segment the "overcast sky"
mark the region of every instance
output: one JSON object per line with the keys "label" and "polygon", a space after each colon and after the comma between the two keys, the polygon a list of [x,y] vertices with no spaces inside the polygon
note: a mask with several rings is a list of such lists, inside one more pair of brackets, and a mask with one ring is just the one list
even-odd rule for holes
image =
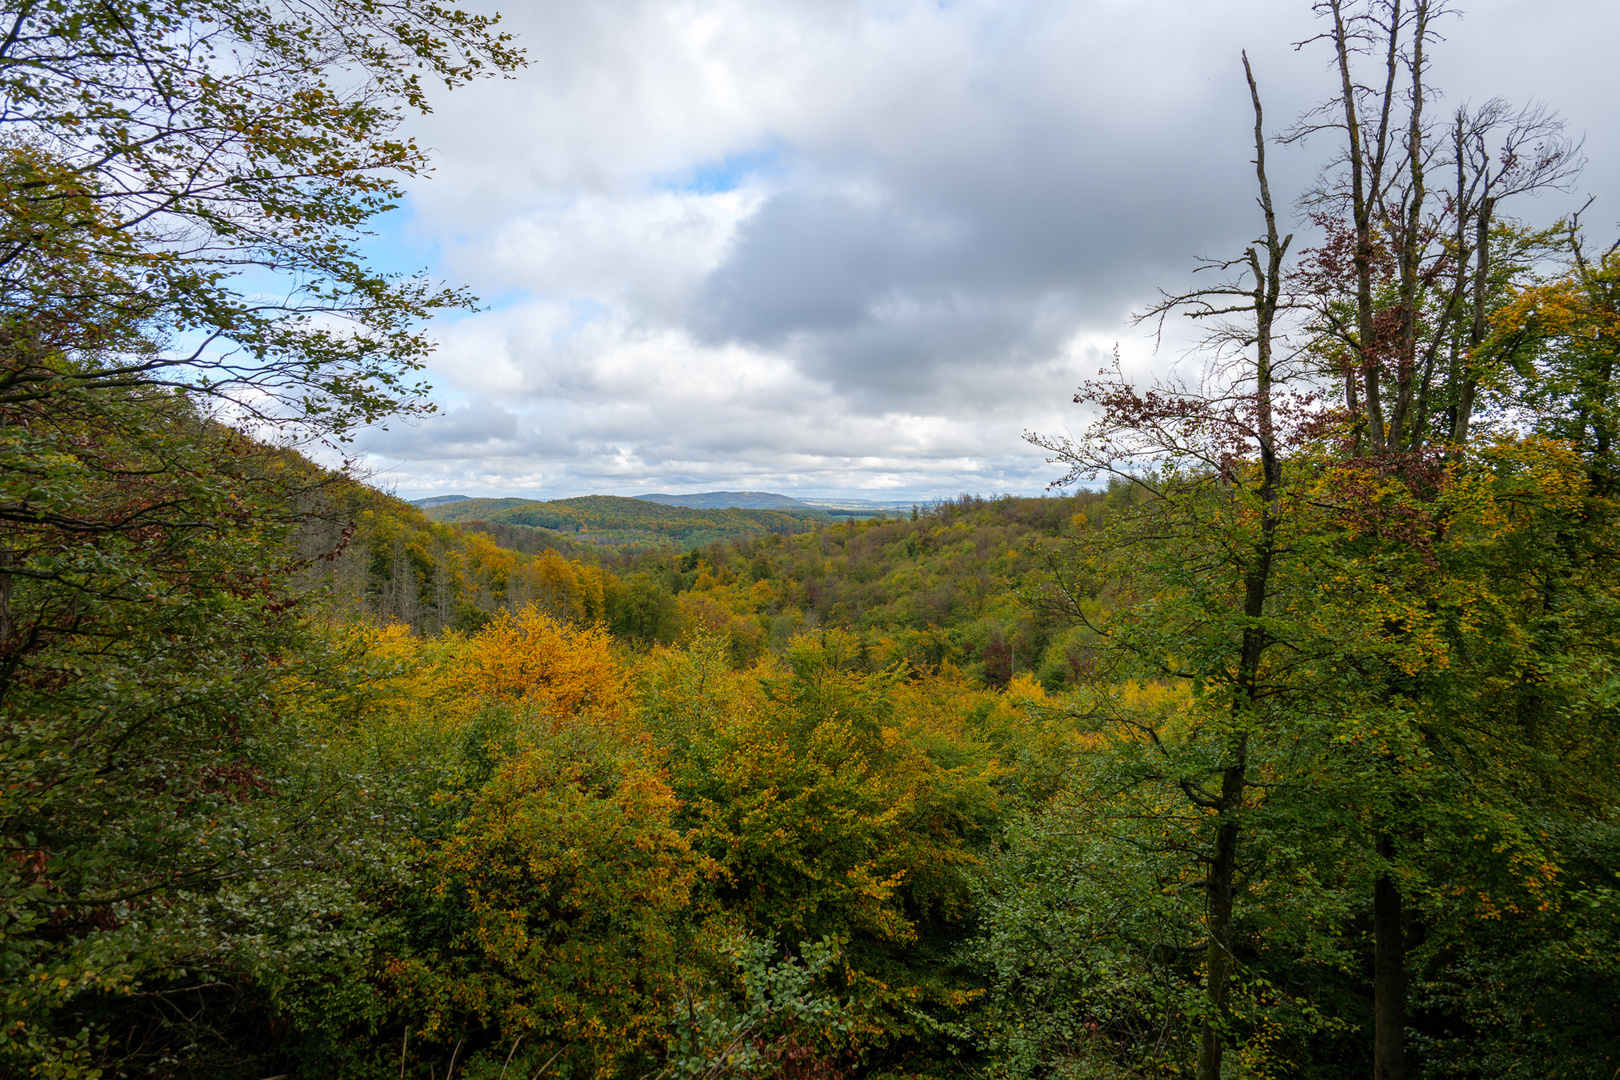
{"label": "overcast sky", "polygon": [[[471,285],[486,309],[432,326],[440,347],[429,368],[438,416],[365,437],[375,481],[408,497],[449,493],[535,497],[738,489],[905,499],[969,492],[1037,492],[1059,472],[1020,436],[1080,426],[1071,391],[1119,344],[1128,370],[1145,374],[1176,359],[1176,349],[1154,352],[1127,320],[1163,287],[1185,284],[1195,255],[1235,253],[1255,231],[1248,107],[1239,50],[1249,50],[1274,130],[1332,91],[1323,47],[1292,47],[1318,31],[1307,0],[687,0],[518,0],[500,9],[530,56],[529,69],[446,96],[412,133],[437,152],[435,173],[378,227],[377,261]],[[1476,0],[1446,26],[1433,77],[1451,107],[1492,97],[1548,103],[1587,137],[1588,169],[1577,188],[1507,210],[1547,221],[1597,195],[1588,219],[1604,236],[1620,222],[1620,178],[1612,51],[1620,35],[1620,6],[1604,0]],[[1273,151],[1273,190],[1290,202],[1330,151],[1327,143]]]}

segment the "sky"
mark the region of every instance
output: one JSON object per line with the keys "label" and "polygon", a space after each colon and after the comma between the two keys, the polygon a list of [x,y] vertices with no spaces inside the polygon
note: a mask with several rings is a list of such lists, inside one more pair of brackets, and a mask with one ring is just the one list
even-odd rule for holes
{"label": "sky", "polygon": [[[1129,321],[1164,289],[1186,288],[1196,257],[1236,254],[1260,228],[1253,195],[1252,118],[1239,57],[1249,51],[1273,133],[1332,92],[1324,45],[1294,46],[1321,32],[1307,0],[513,0],[499,9],[530,60],[527,69],[442,96],[408,131],[435,152],[435,167],[376,228],[368,248],[376,264],[470,286],[483,307],[429,325],[439,347],[427,367],[437,414],[364,434],[359,443],[374,482],[407,498],[446,494],[531,497],[743,490],[882,499],[1039,492],[1062,471],[1022,438],[1027,431],[1058,435],[1085,424],[1072,390],[1118,352],[1127,373],[1142,379],[1195,360],[1175,333],[1160,348]],[[1620,128],[1609,67],[1620,7],[1602,0],[1474,0],[1444,25],[1431,82],[1445,93],[1439,111],[1496,97],[1551,106],[1585,142],[1589,165],[1577,184],[1503,209],[1526,220],[1551,221],[1595,197],[1586,218],[1600,238],[1620,228]],[[1269,151],[1273,192],[1290,209],[1334,149],[1328,137]]]}

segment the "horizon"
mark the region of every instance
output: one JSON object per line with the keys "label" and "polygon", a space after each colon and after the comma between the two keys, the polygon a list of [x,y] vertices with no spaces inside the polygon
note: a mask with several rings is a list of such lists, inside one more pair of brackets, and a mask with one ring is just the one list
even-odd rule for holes
{"label": "horizon", "polygon": [[700,491],[648,491],[631,494],[605,491],[587,491],[564,494],[468,494],[464,491],[413,493],[402,490],[392,490],[370,483],[376,490],[410,503],[431,499],[517,499],[540,502],[599,496],[638,499],[660,496],[680,498],[726,494],[733,495],[763,495],[784,497],[806,502],[811,500],[860,502],[886,506],[896,506],[909,504],[930,505],[956,501],[964,495],[986,499],[1002,497],[1029,498],[1066,497],[1081,491],[1095,492],[1100,488],[1083,485],[1075,485],[1058,491],[1026,492],[959,492],[948,495],[924,495],[906,494],[892,497],[874,498],[864,494],[854,495],[840,492],[824,493],[796,493],[784,490],[721,488]]}

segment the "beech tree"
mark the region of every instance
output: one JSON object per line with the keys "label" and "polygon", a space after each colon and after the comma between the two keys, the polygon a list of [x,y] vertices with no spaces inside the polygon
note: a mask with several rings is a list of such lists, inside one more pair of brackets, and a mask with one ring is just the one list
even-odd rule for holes
{"label": "beech tree", "polygon": [[[1283,263],[1293,236],[1280,236],[1266,168],[1266,139],[1260,93],[1245,55],[1243,63],[1254,111],[1255,167],[1263,233],[1239,258],[1208,267],[1241,274],[1227,282],[1166,299],[1147,316],[1160,319],[1180,311],[1211,324],[1212,378],[1196,386],[1170,382],[1139,394],[1116,368],[1111,378],[1085,385],[1074,399],[1100,403],[1103,411],[1082,440],[1031,438],[1069,468],[1060,485],[1115,472],[1148,489],[1152,497],[1118,541],[1157,549],[1188,568],[1175,589],[1191,620],[1143,612],[1123,629],[1095,627],[1099,634],[1127,652],[1151,675],[1190,679],[1218,704],[1202,717],[1198,741],[1213,744],[1205,760],[1181,762],[1173,781],[1192,805],[1208,817],[1200,860],[1207,867],[1204,963],[1207,1000],[1198,1041],[1199,1080],[1218,1080],[1230,1029],[1234,902],[1244,822],[1251,798],[1255,728],[1280,687],[1271,654],[1280,640],[1272,621],[1278,610],[1279,547],[1289,536],[1298,505],[1286,491],[1282,466],[1289,432],[1279,432],[1277,318],[1290,303],[1283,291]],[[1161,559],[1144,553],[1143,561],[1159,566]]]}
{"label": "beech tree", "polygon": [[[1428,464],[1436,454],[1462,454],[1483,376],[1488,378],[1493,358],[1485,347],[1487,310],[1501,299],[1507,271],[1521,270],[1493,252],[1501,204],[1510,197],[1566,183],[1581,167],[1578,145],[1564,137],[1562,122],[1542,109],[1512,110],[1499,100],[1457,112],[1448,131],[1430,122],[1429,50],[1450,7],[1441,0],[1324,0],[1318,5],[1339,83],[1338,93],[1302,120],[1290,134],[1296,141],[1326,130],[1340,141],[1336,159],[1305,201],[1328,231],[1328,242],[1311,256],[1303,282],[1314,304],[1319,349],[1337,354],[1352,435],[1349,451],[1379,470],[1401,475],[1420,498],[1433,497],[1437,477]],[[1395,877],[1380,874],[1374,894],[1376,1030],[1374,1075],[1389,1080],[1404,1076],[1405,916]],[[1377,843],[1386,860],[1398,842],[1394,828],[1382,830]],[[1454,190],[1439,189],[1429,177],[1444,169],[1454,174]],[[1366,81],[1359,66],[1371,62],[1382,78]]]}
{"label": "beech tree", "polygon": [[0,1071],[65,1076],[164,1071],[174,1059],[219,1076],[242,1064],[229,987],[272,983],[291,960],[332,940],[313,913],[343,909],[342,891],[300,774],[296,731],[277,721],[295,672],[321,684],[339,680],[297,619],[292,535],[321,476],[264,438],[342,440],[355,426],[421,407],[414,374],[429,346],[419,321],[465,294],[369,270],[358,250],[365,220],[393,204],[400,179],[425,168],[423,153],[395,132],[408,111],[427,109],[432,82],[450,87],[521,62],[491,18],[417,0],[300,3],[23,0],[0,21],[0,692],[0,895]]}
{"label": "beech tree", "polygon": [[1329,25],[1319,39],[1330,48],[1339,92],[1303,116],[1284,136],[1285,143],[1334,143],[1332,160],[1300,202],[1326,234],[1326,242],[1306,256],[1299,291],[1312,307],[1316,350],[1343,387],[1343,406],[1355,426],[1354,452],[1413,454],[1466,439],[1482,375],[1489,375],[1490,353],[1482,350],[1488,309],[1501,300],[1506,276],[1525,267],[1498,231],[1504,201],[1540,190],[1564,188],[1584,166],[1579,143],[1566,136],[1563,121],[1540,105],[1516,109],[1499,99],[1459,108],[1444,126],[1434,123],[1429,51],[1451,6],[1435,0],[1322,0],[1315,9]]}
{"label": "beech tree", "polygon": [[[1541,476],[1534,445],[1492,456],[1469,447],[1482,388],[1500,380],[1510,356],[1490,322],[1547,248],[1546,238],[1516,230],[1501,215],[1505,198],[1565,183],[1580,165],[1578,149],[1552,115],[1493,102],[1433,125],[1428,53],[1446,6],[1424,0],[1326,1],[1317,5],[1339,92],[1285,133],[1285,144],[1334,136],[1334,158],[1301,204],[1325,240],[1289,267],[1264,173],[1265,134],[1251,74],[1263,237],[1240,257],[1205,269],[1242,272],[1232,283],[1167,296],[1146,318],[1183,314],[1217,325],[1200,352],[1200,375],[1138,391],[1115,367],[1074,397],[1100,410],[1080,439],[1031,438],[1069,470],[1059,484],[1114,473],[1150,496],[1110,530],[1081,543],[1090,560],[1137,580],[1136,601],[1094,632],[1131,671],[1193,684],[1193,706],[1175,729],[1126,724],[1146,756],[1124,782],[1173,785],[1197,810],[1181,843],[1202,868],[1198,1076],[1214,1080],[1236,1030],[1229,993],[1240,959],[1232,931],[1259,880],[1279,888],[1267,846],[1330,852],[1343,888],[1366,887],[1372,933],[1372,1070],[1380,1080],[1405,1076],[1406,989],[1415,899],[1432,896],[1439,865],[1423,860],[1465,827],[1448,807],[1503,823],[1520,803],[1512,790],[1476,797],[1464,760],[1483,761],[1505,745],[1442,705],[1446,676],[1478,613],[1454,557],[1482,527],[1477,494],[1492,470]],[[1455,186],[1447,192],[1429,178],[1450,173]],[[1366,841],[1361,849],[1343,849],[1344,834]]]}
{"label": "beech tree", "polygon": [[16,408],[72,387],[168,386],[228,402],[234,418],[297,422],[310,434],[335,434],[415,405],[410,375],[429,348],[416,323],[435,308],[465,304],[465,294],[371,271],[355,246],[365,221],[395,203],[399,178],[425,170],[424,151],[394,133],[407,110],[428,111],[430,81],[455,86],[522,61],[492,18],[417,0],[327,0],[295,5],[228,0],[173,3],[28,0],[8,12],[0,45],[0,130],[4,136],[0,191],[0,295],[7,313],[0,404]]}

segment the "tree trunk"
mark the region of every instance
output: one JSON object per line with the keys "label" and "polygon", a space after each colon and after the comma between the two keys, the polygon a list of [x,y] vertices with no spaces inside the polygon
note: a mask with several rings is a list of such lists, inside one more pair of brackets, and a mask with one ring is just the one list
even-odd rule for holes
{"label": "tree trunk", "polygon": [[1421,380],[1417,357],[1417,336],[1420,281],[1426,244],[1423,235],[1423,215],[1427,202],[1425,166],[1423,112],[1426,89],[1424,83],[1424,50],[1430,14],[1428,0],[1416,0],[1409,60],[1410,92],[1407,140],[1407,176],[1409,188],[1405,195],[1405,220],[1393,223],[1399,237],[1397,326],[1396,331],[1395,400],[1390,419],[1389,441],[1391,450],[1418,449],[1422,438],[1420,411],[1415,408]]}
{"label": "tree trunk", "polygon": [[1220,1080],[1227,1023],[1230,1013],[1230,983],[1232,970],[1231,939],[1233,896],[1240,828],[1235,816],[1242,808],[1246,785],[1247,734],[1236,737],[1230,762],[1224,771],[1220,804],[1221,822],[1217,829],[1215,848],[1208,872],[1208,942],[1206,948],[1206,983],[1210,1015],[1205,1018],[1201,1033],[1197,1080]]}
{"label": "tree trunk", "polygon": [[[1207,876],[1208,938],[1206,949],[1206,986],[1209,1012],[1201,1030],[1198,1065],[1198,1080],[1220,1080],[1230,1009],[1232,921],[1238,850],[1242,832],[1240,817],[1247,786],[1247,718],[1258,696],[1261,664],[1269,639],[1263,630],[1252,624],[1243,629],[1233,706],[1235,729],[1218,799],[1207,799],[1187,785],[1193,803],[1217,810],[1219,821]],[[1265,612],[1276,545],[1277,501],[1281,479],[1280,459],[1276,451],[1273,414],[1272,329],[1279,305],[1283,258],[1292,237],[1279,238],[1266,170],[1262,104],[1246,54],[1243,61],[1255,116],[1255,162],[1261,207],[1265,216],[1264,261],[1253,247],[1247,252],[1255,284],[1253,296],[1256,321],[1255,402],[1256,434],[1261,462],[1260,503],[1261,529],[1246,564],[1244,616],[1257,621]]]}
{"label": "tree trunk", "polygon": [[9,569],[13,562],[13,551],[8,548],[0,548],[0,651],[3,651],[10,640],[12,630],[11,617],[12,576]]}
{"label": "tree trunk", "polygon": [[1405,1080],[1404,1038],[1405,1020],[1405,936],[1401,896],[1388,864],[1394,852],[1393,838],[1385,832],[1378,840],[1379,855],[1386,865],[1375,885],[1373,914],[1375,947],[1374,970],[1375,1028],[1374,1063],[1374,1080]]}
{"label": "tree trunk", "polygon": [[1386,426],[1382,399],[1373,289],[1373,216],[1383,188],[1383,171],[1389,147],[1390,118],[1399,61],[1400,0],[1395,0],[1388,17],[1388,47],[1386,73],[1377,126],[1370,134],[1370,146],[1364,138],[1351,63],[1357,46],[1341,0],[1328,0],[1326,7],[1334,23],[1330,36],[1335,48],[1351,181],[1351,209],[1356,238],[1352,261],[1356,279],[1357,301],[1357,340],[1354,347],[1362,380],[1367,424],[1373,453],[1385,450]]}

